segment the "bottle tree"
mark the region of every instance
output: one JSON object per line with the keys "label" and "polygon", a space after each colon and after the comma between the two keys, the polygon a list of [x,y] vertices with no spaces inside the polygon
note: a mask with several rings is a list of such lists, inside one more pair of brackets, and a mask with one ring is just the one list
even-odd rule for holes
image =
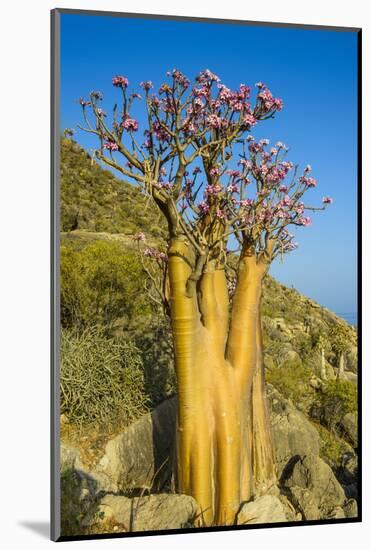
{"label": "bottle tree", "polygon": [[[171,318],[178,391],[177,437],[177,482],[179,491],[193,496],[198,501],[200,523],[206,525],[234,524],[241,503],[268,489],[276,480],[271,431],[265,393],[260,306],[263,280],[273,259],[297,247],[288,226],[309,226],[311,221],[306,211],[324,209],[332,200],[326,196],[319,208],[310,207],[302,201],[306,192],[317,185],[308,165],[300,175],[298,167],[286,159],[287,149],[282,142],[270,148],[267,140],[256,141],[251,134],[256,125],[274,116],[284,106],[262,82],[257,84],[253,100],[250,88],[242,83],[237,90],[228,89],[210,70],[201,71],[192,85],[187,77],[178,70],[173,70],[164,84],[154,94],[152,81],[141,82],[142,94],[129,93],[129,82],[125,76],[115,76],[112,81],[120,94],[120,105],[116,104],[109,118],[101,106],[101,92],[92,92],[88,100],[80,99],[85,124],[79,128],[96,136],[100,142],[94,154],[97,160],[121,173],[124,179],[137,185],[158,207],[166,219],[168,227],[167,252],[146,248],[142,252],[162,270],[163,282],[156,290]],[[139,123],[134,113],[141,101],[144,106]]]}
{"label": "bottle tree", "polygon": [[338,379],[342,379],[344,376],[344,354],[349,351],[350,347],[350,339],[349,330],[344,326],[346,325],[338,324],[331,329],[330,334],[331,346],[336,355],[338,371],[337,376]]}

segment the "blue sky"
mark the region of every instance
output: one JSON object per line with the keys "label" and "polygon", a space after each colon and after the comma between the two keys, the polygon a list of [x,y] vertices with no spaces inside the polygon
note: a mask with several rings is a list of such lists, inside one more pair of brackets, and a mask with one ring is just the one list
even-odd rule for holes
{"label": "blue sky", "polygon": [[[129,78],[130,83],[137,86],[141,80],[152,80],[157,87],[164,81],[166,71],[177,67],[192,79],[201,70],[208,68],[220,76],[224,84],[232,88],[244,83],[252,86],[259,81],[265,82],[275,95],[284,99],[284,108],[276,117],[257,126],[254,135],[258,138],[269,138],[271,143],[281,140],[290,148],[289,160],[304,166],[310,163],[319,186],[308,192],[306,203],[319,203],[324,195],[333,196],[334,202],[328,210],[313,216],[312,226],[298,231],[299,249],[285,256],[283,263],[276,259],[270,273],[286,285],[291,286],[336,312],[356,312],[357,182],[357,36],[355,32],[290,29],[179,21],[148,20],[63,14],[61,26],[61,127],[75,127],[81,120],[81,110],[76,99],[98,89],[104,93],[104,107],[108,112],[118,95],[111,83],[112,75],[123,74]],[[74,138],[87,148],[96,146],[96,141],[79,130]]]}

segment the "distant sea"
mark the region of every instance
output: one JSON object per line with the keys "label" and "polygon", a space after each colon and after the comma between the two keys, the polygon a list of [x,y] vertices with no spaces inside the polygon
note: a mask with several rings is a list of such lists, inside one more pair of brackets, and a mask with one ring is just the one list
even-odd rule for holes
{"label": "distant sea", "polygon": [[355,312],[334,312],[340,317],[341,317],[351,325],[355,326],[356,328],[357,324],[357,313]]}

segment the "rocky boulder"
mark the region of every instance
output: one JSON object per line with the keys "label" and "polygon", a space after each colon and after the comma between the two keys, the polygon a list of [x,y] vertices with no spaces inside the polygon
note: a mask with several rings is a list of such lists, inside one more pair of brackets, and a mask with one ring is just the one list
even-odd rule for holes
{"label": "rocky boulder", "polygon": [[271,419],[278,475],[280,477],[285,467],[291,458],[297,455],[304,456],[311,453],[319,456],[320,446],[320,437],[317,431],[304,414],[294,407],[290,401],[286,399],[276,390],[272,386],[268,385],[268,400],[271,412]]}
{"label": "rocky boulder", "polygon": [[254,524],[265,524],[283,522],[287,522],[288,518],[286,516],[284,507],[279,498],[273,495],[264,495],[244,504],[239,512],[237,519],[237,525]]}
{"label": "rocky boulder", "polygon": [[105,453],[94,470],[94,475],[99,479],[100,487],[106,491],[115,492],[125,489],[146,488],[158,491],[171,476],[173,469],[173,457],[176,415],[176,399],[169,399],[161,404],[151,413],[145,415],[131,425],[120,434],[108,442],[105,448]]}
{"label": "rocky boulder", "polygon": [[346,437],[353,447],[357,447],[358,443],[358,419],[356,413],[348,413],[341,419],[340,426],[344,433]]}
{"label": "rocky boulder", "polygon": [[346,497],[343,488],[337,480],[332,470],[320,457],[313,454],[309,454],[304,456],[294,456],[287,465],[281,476],[281,484],[295,508],[299,510],[302,514],[304,519],[310,520],[321,519],[325,519],[331,517],[345,517],[343,507],[346,501]]}
{"label": "rocky boulder", "polygon": [[98,506],[93,515],[88,515],[84,520],[84,525],[89,526],[99,526],[104,527],[104,523],[108,523],[120,526],[120,530],[127,531],[159,531],[171,529],[180,529],[184,527],[192,526],[192,522],[197,512],[197,503],[193,498],[186,495],[168,494],[156,494],[156,495],[128,498],[124,496],[108,495],[104,496],[100,501]]}

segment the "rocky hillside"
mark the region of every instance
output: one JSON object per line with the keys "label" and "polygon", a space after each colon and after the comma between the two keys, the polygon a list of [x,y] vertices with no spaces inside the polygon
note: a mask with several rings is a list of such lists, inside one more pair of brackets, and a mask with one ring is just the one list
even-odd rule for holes
{"label": "rocky hillside", "polygon": [[[167,321],[150,302],[142,288],[143,272],[132,238],[133,233],[144,230],[150,242],[159,243],[164,235],[164,226],[154,207],[146,202],[138,190],[121,182],[94,162],[87,153],[71,140],[62,139],[61,215],[62,223],[61,259],[62,389],[61,393],[62,473],[62,534],[71,534],[192,527],[196,504],[189,496],[173,494],[174,430],[176,395],[176,383],[172,362],[171,338]],[[357,331],[330,311],[268,276],[264,285],[262,305],[265,361],[279,481],[269,492],[244,506],[238,519],[241,524],[357,517]]]}

